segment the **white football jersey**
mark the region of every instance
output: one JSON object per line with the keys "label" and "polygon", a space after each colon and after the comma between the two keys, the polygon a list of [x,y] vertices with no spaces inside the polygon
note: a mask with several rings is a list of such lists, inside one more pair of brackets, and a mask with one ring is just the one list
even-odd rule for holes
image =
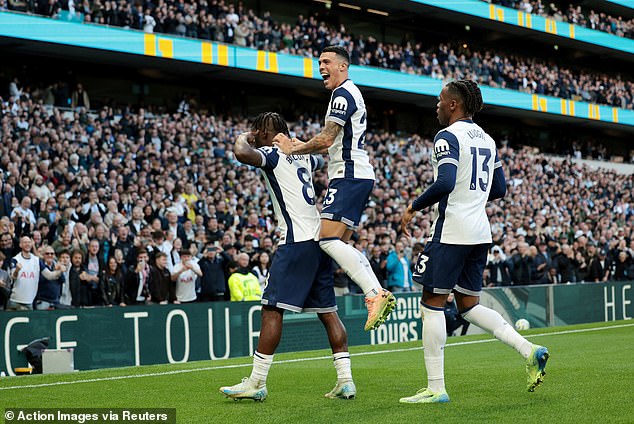
{"label": "white football jersey", "polygon": [[332,146],[328,149],[329,154],[328,179],[345,178],[368,179],[375,180],[374,170],[370,163],[368,155],[364,147],[367,115],[364,100],[361,93],[354,83],[348,79],[333,91],[328,106],[325,121],[332,121],[343,127],[337,136]]}
{"label": "white football jersey", "polygon": [[471,120],[459,120],[438,133],[434,140],[434,152],[432,162],[435,180],[438,175],[438,167],[446,162],[457,166],[456,180],[454,190],[434,206],[434,221],[430,240],[448,244],[468,245],[492,242],[490,224],[485,209],[492,183],[494,170],[501,165],[497,153],[495,141],[480,127]]}
{"label": "white football jersey", "polygon": [[[190,302],[196,300],[195,281],[196,283],[197,274],[192,270],[186,270],[177,277],[175,288],[175,294],[178,301],[185,302]],[[180,272],[184,267],[181,262],[174,267],[174,273]],[[192,260],[190,260],[194,269],[195,268],[198,272],[200,269],[197,263]]]}
{"label": "white football jersey", "polygon": [[21,263],[21,268],[16,279],[14,281],[10,299],[11,301],[23,304],[31,304],[34,300],[37,294],[40,274],[40,259],[31,253],[29,259],[24,258],[22,253],[18,253],[11,261],[10,270],[10,275],[12,275],[17,263]]}
{"label": "white football jersey", "polygon": [[293,155],[287,156],[276,147],[267,147],[257,149],[262,156],[262,163],[261,167],[273,205],[281,233],[279,244],[285,244],[313,240],[318,240],[320,227],[320,217],[315,204],[316,200],[312,179],[312,173],[319,166],[320,162],[316,157],[309,155]]}

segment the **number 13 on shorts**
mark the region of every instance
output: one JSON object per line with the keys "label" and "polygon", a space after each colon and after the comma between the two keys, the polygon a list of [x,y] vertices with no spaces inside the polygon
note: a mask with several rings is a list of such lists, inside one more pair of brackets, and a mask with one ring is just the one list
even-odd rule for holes
{"label": "number 13 on shorts", "polygon": [[422,276],[426,269],[429,258],[428,256],[422,253],[420,253],[417,260],[414,270],[413,276]]}

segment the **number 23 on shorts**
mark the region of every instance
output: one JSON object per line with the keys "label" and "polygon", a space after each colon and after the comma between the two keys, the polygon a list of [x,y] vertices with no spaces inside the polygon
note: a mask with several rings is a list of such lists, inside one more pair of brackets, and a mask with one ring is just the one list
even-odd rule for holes
{"label": "number 23 on shorts", "polygon": [[334,202],[335,198],[335,194],[337,193],[338,189],[334,188],[328,188],[328,190],[325,197],[323,202],[324,206],[328,206],[332,204]]}

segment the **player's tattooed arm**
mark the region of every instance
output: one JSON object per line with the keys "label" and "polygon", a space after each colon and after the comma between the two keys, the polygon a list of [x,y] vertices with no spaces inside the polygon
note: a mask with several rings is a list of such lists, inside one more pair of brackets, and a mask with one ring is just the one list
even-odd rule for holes
{"label": "player's tattooed arm", "polygon": [[302,142],[296,138],[290,139],[283,134],[278,134],[274,139],[276,147],[277,146],[286,154],[298,154],[321,153],[327,150],[334,142],[342,127],[338,124],[331,121],[327,121],[325,126],[319,134],[306,142]]}
{"label": "player's tattooed arm", "polygon": [[254,142],[256,133],[252,132],[244,132],[239,135],[234,146],[234,152],[236,159],[242,163],[258,167],[261,166],[263,161],[262,154],[253,147],[252,146]]}

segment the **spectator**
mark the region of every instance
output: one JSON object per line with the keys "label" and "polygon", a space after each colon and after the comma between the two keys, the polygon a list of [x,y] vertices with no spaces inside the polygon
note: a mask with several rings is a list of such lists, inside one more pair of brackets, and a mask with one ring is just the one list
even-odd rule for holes
{"label": "spectator", "polygon": [[58,255],[59,259],[59,263],[63,265],[65,269],[62,274],[62,284],[58,306],[59,309],[66,309],[72,307],[72,298],[70,286],[71,255],[70,255],[69,251],[63,250]]}
{"label": "spectator", "polygon": [[257,301],[261,299],[262,293],[258,279],[254,274],[250,272],[249,265],[249,256],[245,253],[241,253],[238,255],[237,266],[234,273],[233,272],[229,278],[228,283],[231,297],[230,301]]}
{"label": "spectator", "polygon": [[557,270],[557,268],[553,266],[551,266],[548,270],[548,272],[546,276],[546,283],[549,284],[559,284],[563,281],[561,281],[561,277]]}
{"label": "spectator", "polygon": [[269,252],[263,251],[257,255],[257,264],[253,267],[252,272],[258,279],[262,292],[264,291],[268,277],[271,266]]}
{"label": "spectator", "polygon": [[13,281],[13,284],[8,303],[6,309],[20,311],[29,310],[33,310],[33,303],[37,294],[40,274],[40,259],[32,252],[33,242],[27,235],[20,238],[20,252],[12,259],[9,273]]}
{"label": "spectator", "polygon": [[108,306],[123,305],[123,273],[120,265],[114,256],[110,256],[107,261],[104,269],[100,276],[100,281],[99,286],[101,290],[102,300],[103,305]]}
{"label": "spectator", "polygon": [[152,15],[150,9],[146,9],[145,13],[143,16],[143,31],[146,33],[153,33],[156,25],[156,21],[155,19]]}
{"label": "spectator", "polygon": [[344,296],[350,294],[350,287],[356,287],[356,286],[341,267],[333,260],[334,286],[335,296]]}
{"label": "spectator", "polygon": [[452,291],[447,298],[444,310],[446,325],[447,336],[453,336],[456,330],[462,327],[460,335],[463,336],[467,333],[470,323],[461,316],[458,311],[453,292]]}
{"label": "spectator", "polygon": [[86,274],[83,268],[84,253],[79,249],[75,249],[70,253],[71,265],[68,277],[68,285],[70,294],[71,306],[76,307],[84,306],[87,304],[86,295],[86,289],[81,287],[85,286],[81,278],[85,278]]}
{"label": "spectator", "polygon": [[511,257],[513,281],[513,285],[525,285],[531,283],[531,269],[532,259],[529,255],[529,246],[525,241],[518,244],[517,253]]}
{"label": "spectator", "polygon": [[163,252],[158,252],[155,257],[155,265],[150,266],[149,289],[152,302],[160,304],[175,303],[179,303],[177,300],[174,279],[167,266],[167,255]]}
{"label": "spectator", "polygon": [[102,290],[99,285],[101,278],[101,274],[105,267],[102,257],[99,253],[99,242],[95,239],[90,240],[84,264],[84,269],[86,274],[83,280],[86,292],[85,306],[92,306],[101,305],[102,299],[103,299]]}
{"label": "spectator", "polygon": [[179,303],[188,303],[195,302],[197,297],[196,292],[196,279],[202,276],[202,272],[198,264],[193,259],[191,252],[186,249],[181,249],[179,253],[181,261],[175,267],[172,276],[172,281],[175,281],[176,285],[176,298]]}
{"label": "spectator", "polygon": [[19,206],[13,209],[10,216],[12,220],[16,223],[16,227],[20,227],[24,228],[23,232],[28,233],[32,232],[36,224],[36,220],[34,212],[31,208],[32,202],[30,197],[25,195],[22,199]]}
{"label": "spectator", "polygon": [[0,235],[0,251],[3,255],[3,259],[0,263],[0,269],[8,270],[10,265],[11,260],[17,253],[13,245],[14,243],[13,238],[9,232],[5,232]]}
{"label": "spectator", "polygon": [[227,266],[231,260],[228,255],[224,252],[220,246],[215,246],[214,243],[207,243],[203,258],[198,263],[202,273],[200,293],[197,300],[205,302],[210,301],[219,301],[228,300],[229,289],[227,283]]}
{"label": "spectator", "polygon": [[606,257],[607,253],[604,249],[600,249],[595,257],[590,261],[589,268],[588,277],[588,281],[593,282],[602,282],[607,281],[610,273],[609,263]]}
{"label": "spectator", "polygon": [[550,267],[550,264],[547,258],[546,248],[547,244],[541,243],[537,246],[531,246],[530,249],[532,260],[532,267],[531,272],[532,284],[545,284],[547,281],[547,274]]}
{"label": "spectator", "polygon": [[55,309],[60,302],[60,298],[64,281],[64,272],[66,272],[66,266],[56,260],[55,253],[51,246],[45,246],[43,249],[43,259],[40,263],[40,269],[41,269],[36,300],[36,309],[41,310]]}
{"label": "spectator", "polygon": [[625,281],[634,279],[634,268],[632,264],[632,259],[626,251],[619,251],[616,259],[611,267],[611,275],[610,279],[618,281]]}
{"label": "spectator", "polygon": [[410,262],[405,253],[404,245],[401,241],[397,241],[393,250],[391,250],[387,257],[386,265],[387,277],[387,289],[393,293],[412,291],[412,274],[410,268]]}
{"label": "spectator", "polygon": [[574,254],[571,248],[568,244],[563,244],[561,247],[561,251],[555,256],[555,260],[557,268],[560,278],[563,283],[576,282],[575,270],[578,266],[574,257]]}
{"label": "spectator", "polygon": [[150,269],[148,264],[149,256],[147,252],[142,250],[137,253],[136,264],[130,267],[124,281],[124,303],[127,305],[133,305],[146,304],[150,299],[149,285]]}
{"label": "spectator", "polygon": [[[374,245],[371,249],[371,256],[369,260],[372,269],[378,280],[381,284],[383,288],[387,288],[387,273],[386,269],[387,263],[387,254],[383,252],[380,246]],[[411,268],[410,271],[411,274]]]}
{"label": "spectator", "polygon": [[[1,268],[0,269],[0,310],[4,310],[6,306],[9,296],[10,281],[8,272]],[[0,250],[0,263],[4,262],[5,258],[4,254]]]}
{"label": "spectator", "polygon": [[511,270],[505,254],[503,252],[501,246],[493,246],[487,266],[489,273],[489,280],[487,286],[507,286],[512,284],[511,276]]}
{"label": "spectator", "polygon": [[86,110],[90,110],[90,102],[88,94],[84,89],[82,84],[78,83],[75,90],[73,92],[71,98],[71,108],[75,109],[79,108],[83,108]]}

